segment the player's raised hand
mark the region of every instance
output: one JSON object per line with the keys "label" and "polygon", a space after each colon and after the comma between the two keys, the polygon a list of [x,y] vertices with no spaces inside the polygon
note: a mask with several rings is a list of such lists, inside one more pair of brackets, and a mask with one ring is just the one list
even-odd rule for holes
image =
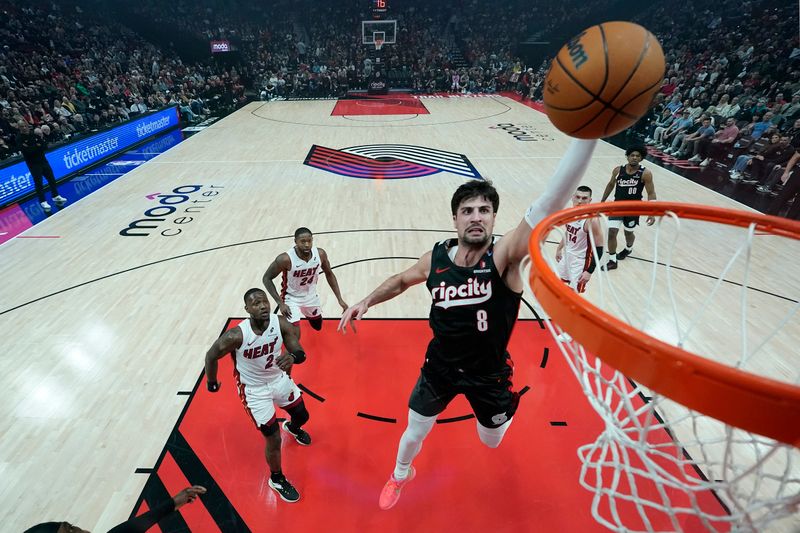
{"label": "player's raised hand", "polygon": [[196,485],[184,489],[174,496],[173,499],[176,511],[178,509],[187,503],[191,503],[196,499],[198,495],[206,493],[206,488]]}
{"label": "player's raised hand", "polygon": [[353,332],[357,334],[357,331],[354,320],[360,320],[367,311],[369,306],[362,300],[362,301],[346,309],[341,318],[337,330],[343,332],[341,333],[346,334],[348,324],[352,328]]}

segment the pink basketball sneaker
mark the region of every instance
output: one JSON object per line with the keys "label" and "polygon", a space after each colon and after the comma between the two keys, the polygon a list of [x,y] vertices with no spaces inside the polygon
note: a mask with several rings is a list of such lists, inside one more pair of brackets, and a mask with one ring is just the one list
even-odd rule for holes
{"label": "pink basketball sneaker", "polygon": [[400,497],[402,487],[415,478],[415,470],[412,465],[409,469],[408,475],[403,480],[397,480],[393,474],[382,489],[379,500],[379,507],[383,510],[387,510],[391,508],[396,504]]}

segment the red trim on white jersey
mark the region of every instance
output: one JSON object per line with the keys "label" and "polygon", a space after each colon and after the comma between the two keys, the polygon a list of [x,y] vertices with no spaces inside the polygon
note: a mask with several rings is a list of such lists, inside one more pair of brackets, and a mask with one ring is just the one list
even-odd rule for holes
{"label": "red trim on white jersey", "polygon": [[281,300],[285,302],[285,298],[287,291],[288,284],[288,280],[287,271],[283,271],[282,276],[281,291],[280,296]]}
{"label": "red trim on white jersey", "polygon": [[240,380],[240,375],[236,367],[236,361],[235,352],[231,352],[231,356],[233,361],[234,369],[234,377],[237,389],[237,393],[240,400],[246,412],[256,427],[258,428],[259,426],[252,413],[247,403],[245,391],[245,386]]}

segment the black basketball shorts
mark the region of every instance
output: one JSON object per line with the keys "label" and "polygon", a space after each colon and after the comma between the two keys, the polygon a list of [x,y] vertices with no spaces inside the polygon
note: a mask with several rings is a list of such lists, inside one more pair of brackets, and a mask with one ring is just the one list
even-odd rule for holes
{"label": "black basketball shorts", "polygon": [[622,217],[609,217],[609,227],[618,229],[621,224],[626,231],[632,231],[635,227],[639,225],[640,216],[626,216]]}
{"label": "black basketball shorts", "polygon": [[498,427],[508,421],[515,414],[519,400],[519,394],[513,391],[511,379],[513,372],[510,365],[500,373],[478,375],[463,373],[456,369],[436,370],[423,366],[409,400],[409,408],[424,416],[435,416],[441,413],[456,395],[464,394],[470,404],[475,415],[480,424],[489,428]]}

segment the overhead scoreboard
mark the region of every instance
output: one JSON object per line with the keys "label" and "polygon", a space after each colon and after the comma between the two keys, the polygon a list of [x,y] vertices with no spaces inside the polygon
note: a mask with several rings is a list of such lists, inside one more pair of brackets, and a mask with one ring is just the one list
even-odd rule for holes
{"label": "overhead scoreboard", "polygon": [[379,20],[384,19],[388,11],[388,0],[370,0],[370,4],[371,16],[373,20]]}

